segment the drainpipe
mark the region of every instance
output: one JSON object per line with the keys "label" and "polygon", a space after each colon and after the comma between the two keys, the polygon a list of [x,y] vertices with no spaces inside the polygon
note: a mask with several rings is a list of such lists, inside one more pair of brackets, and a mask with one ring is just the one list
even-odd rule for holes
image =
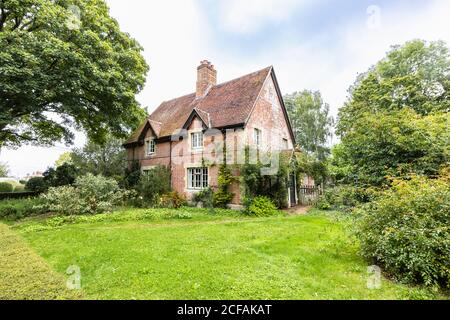
{"label": "drainpipe", "polygon": [[170,145],[169,147],[170,151],[169,160],[170,176],[170,185],[171,189],[173,189],[173,185],[172,172],[172,138],[170,141]]}

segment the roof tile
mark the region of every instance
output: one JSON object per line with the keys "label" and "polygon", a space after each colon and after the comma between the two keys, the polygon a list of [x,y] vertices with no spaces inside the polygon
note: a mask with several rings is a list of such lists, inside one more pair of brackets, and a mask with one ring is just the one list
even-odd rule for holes
{"label": "roof tile", "polygon": [[[150,123],[158,137],[162,137],[169,136],[181,129],[194,109],[200,114],[202,118],[208,118],[212,128],[218,128],[241,124],[245,123],[251,112],[254,104],[267,77],[273,68],[271,66],[261,70],[227,82],[212,87],[205,97],[197,98],[195,93],[187,95],[168,101],[163,102],[149,117]],[[146,120],[133,134],[125,143],[126,144],[137,142],[143,129],[148,122]]]}

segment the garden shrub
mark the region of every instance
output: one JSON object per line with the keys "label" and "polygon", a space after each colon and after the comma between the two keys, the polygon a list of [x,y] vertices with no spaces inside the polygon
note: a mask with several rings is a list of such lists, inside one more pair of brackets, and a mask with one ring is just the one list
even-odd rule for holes
{"label": "garden shrub", "polygon": [[0,192],[13,192],[14,187],[13,186],[13,185],[7,182],[0,182]]}
{"label": "garden shrub", "polygon": [[199,192],[194,194],[192,198],[193,202],[197,203],[201,202],[205,208],[213,208],[214,204],[214,192],[211,187],[207,187],[209,188],[204,189]]}
{"label": "garden shrub", "polygon": [[68,163],[64,163],[56,168],[50,168],[44,172],[44,181],[48,187],[56,187],[68,185],[72,185],[75,181],[79,173],[77,168],[72,164]]}
{"label": "garden shrub", "polygon": [[218,182],[218,190],[214,193],[213,198],[213,203],[214,207],[226,208],[228,204],[232,201],[234,194],[229,191],[230,187],[233,181],[233,176],[230,170],[226,164],[222,164],[219,169]]}
{"label": "garden shrub", "polygon": [[[294,172],[297,170],[296,166],[296,162],[291,162],[291,155],[288,156],[285,154],[280,153],[278,161],[278,171],[272,175],[263,175],[262,172],[263,168],[270,169],[259,162],[255,164],[249,163],[249,158],[250,151],[246,149],[246,163],[241,168],[241,183],[244,189],[245,197],[251,199],[257,196],[265,196],[271,199],[279,209],[288,207],[288,180],[289,172]],[[271,155],[265,155],[268,157]]]}
{"label": "garden shrub", "polygon": [[141,176],[141,170],[140,166],[139,161],[133,161],[130,167],[128,167],[125,171],[125,175],[123,178],[120,182],[120,186],[123,188],[127,188],[127,189],[136,187],[138,184],[140,180]]}
{"label": "garden shrub", "polygon": [[162,196],[160,200],[160,206],[170,208],[179,208],[185,205],[186,205],[187,201],[185,196],[180,194],[176,191],[172,191],[163,195]]}
{"label": "garden shrub", "polygon": [[139,182],[135,188],[142,202],[141,206],[154,206],[158,204],[159,199],[162,195],[171,192],[170,177],[170,169],[165,166],[158,166],[150,170],[146,173],[142,175]]}
{"label": "garden shrub", "polygon": [[43,207],[52,212],[69,215],[73,215],[87,213],[82,209],[83,204],[81,199],[79,198],[78,193],[76,188],[72,186],[62,186],[60,187],[55,187],[49,188],[46,193],[41,195],[41,199],[45,202],[44,203]]}
{"label": "garden shrub", "polygon": [[265,216],[270,216],[278,214],[278,212],[277,208],[273,202],[272,200],[265,196],[258,196],[254,198],[253,199],[244,201],[244,205],[246,206],[245,213],[252,216],[264,217]]}
{"label": "garden shrub", "polygon": [[120,189],[117,182],[113,179],[100,176],[96,176],[89,174],[77,178],[73,186],[64,186],[49,189],[47,193],[40,197],[45,201],[45,205],[50,211],[67,215],[90,214],[109,212],[113,210],[114,206],[120,205],[126,198],[130,196],[130,192]]}
{"label": "garden shrub", "polygon": [[14,188],[14,192],[21,192],[25,191],[25,186],[20,184],[18,186],[17,184]]}
{"label": "garden shrub", "polygon": [[449,177],[445,176],[438,179],[431,179],[423,177],[412,177],[409,181],[395,180],[392,187],[376,200],[357,211],[361,216],[358,221],[356,233],[361,243],[361,250],[364,257],[372,260],[384,267],[386,271],[402,281],[412,283],[423,283],[429,286],[450,287],[450,212],[449,202],[450,196]]}
{"label": "garden shrub", "polygon": [[10,220],[12,221],[35,215],[46,213],[46,209],[42,207],[42,201],[37,198],[30,198],[26,199],[4,200],[0,201],[0,219]]}
{"label": "garden shrub", "polygon": [[32,178],[31,178],[26,182],[25,189],[29,191],[38,192],[44,192],[47,190],[48,186],[46,182],[43,177],[34,177]]}
{"label": "garden shrub", "polygon": [[328,209],[337,210],[350,211],[355,207],[361,204],[367,203],[376,199],[379,195],[381,191],[378,188],[372,187],[365,188],[361,187],[356,187],[348,185],[341,185],[330,189],[326,189],[317,202],[316,205],[317,208],[323,210],[330,210]]}

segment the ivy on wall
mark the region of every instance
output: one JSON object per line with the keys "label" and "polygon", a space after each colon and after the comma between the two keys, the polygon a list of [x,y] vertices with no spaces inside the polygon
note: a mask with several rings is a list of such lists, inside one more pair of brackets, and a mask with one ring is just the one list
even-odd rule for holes
{"label": "ivy on wall", "polygon": [[264,166],[259,159],[255,165],[249,162],[249,148],[246,149],[245,163],[241,168],[241,182],[244,192],[244,204],[249,203],[256,197],[261,196],[265,196],[271,199],[278,208],[283,208],[288,206],[288,180],[290,172],[296,172],[295,162],[291,162],[291,155],[280,153],[278,168],[276,175],[262,175],[261,170]]}

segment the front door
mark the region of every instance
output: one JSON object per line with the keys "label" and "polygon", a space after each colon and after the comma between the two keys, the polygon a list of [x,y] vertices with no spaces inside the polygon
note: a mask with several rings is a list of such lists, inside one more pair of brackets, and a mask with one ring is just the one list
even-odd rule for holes
{"label": "front door", "polygon": [[289,187],[290,193],[290,204],[291,206],[295,206],[297,204],[296,201],[296,182],[295,175],[293,174],[290,175],[290,182],[289,180],[290,189]]}

